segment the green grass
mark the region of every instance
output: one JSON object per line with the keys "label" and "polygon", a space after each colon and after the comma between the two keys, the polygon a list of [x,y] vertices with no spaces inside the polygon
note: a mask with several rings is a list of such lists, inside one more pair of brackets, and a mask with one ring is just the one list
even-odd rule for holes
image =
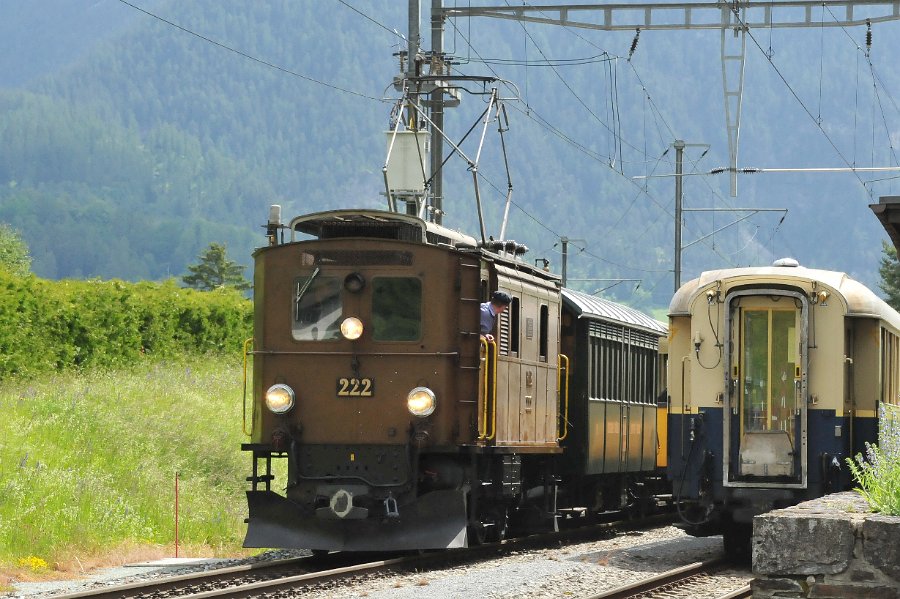
{"label": "green grass", "polygon": [[179,475],[179,536],[181,545],[207,548],[219,555],[239,552],[244,530],[246,477],[250,466],[249,457],[241,452],[242,371],[239,358],[209,357],[162,363],[149,363],[125,370],[54,374],[26,381],[3,381],[0,389],[0,565],[13,566],[33,557],[52,563],[69,555],[101,553],[121,545],[174,546],[175,474]]}

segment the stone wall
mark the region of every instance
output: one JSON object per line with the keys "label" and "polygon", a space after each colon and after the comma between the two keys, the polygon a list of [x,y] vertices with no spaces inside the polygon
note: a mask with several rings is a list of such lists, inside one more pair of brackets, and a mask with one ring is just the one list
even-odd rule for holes
{"label": "stone wall", "polygon": [[754,599],[856,599],[861,598],[900,599],[900,517],[885,516],[871,512],[867,504],[857,492],[842,492],[754,517],[753,544],[753,572],[756,577],[751,585]]}

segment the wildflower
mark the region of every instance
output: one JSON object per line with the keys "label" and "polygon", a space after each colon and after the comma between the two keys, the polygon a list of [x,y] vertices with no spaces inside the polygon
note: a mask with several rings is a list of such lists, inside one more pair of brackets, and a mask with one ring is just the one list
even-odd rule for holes
{"label": "wildflower", "polygon": [[873,510],[889,515],[900,515],[900,407],[882,404],[879,409],[879,445],[866,443],[865,457],[860,453],[853,459],[847,459],[847,463],[859,486],[856,490],[862,495]]}
{"label": "wildflower", "polygon": [[44,559],[34,556],[30,556],[28,557],[19,559],[18,564],[21,567],[27,568],[34,572],[46,571],[49,567],[48,563]]}

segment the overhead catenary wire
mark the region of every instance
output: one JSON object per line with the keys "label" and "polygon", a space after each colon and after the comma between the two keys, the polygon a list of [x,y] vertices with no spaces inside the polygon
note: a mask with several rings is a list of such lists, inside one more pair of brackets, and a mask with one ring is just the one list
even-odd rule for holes
{"label": "overhead catenary wire", "polygon": [[344,0],[336,0],[341,4],[345,6],[389,33],[398,37],[406,43],[407,39],[395,29],[392,29],[350,4]]}
{"label": "overhead catenary wire", "polygon": [[[134,9],[197,38],[247,59],[284,73],[334,90],[340,92],[382,103],[388,101],[383,98],[379,98],[363,93],[352,90],[324,81],[317,79],[278,65],[249,54],[233,47],[192,30],[162,17],[126,0],[120,0],[120,2]],[[623,164],[621,146],[623,142],[633,149],[640,151],[637,147],[624,140],[621,135],[621,131],[616,131],[617,127],[611,127],[598,118],[593,112],[588,109],[599,122],[610,131],[616,140],[619,147],[617,153],[619,157],[618,161],[620,165]],[[389,33],[403,39],[403,37],[394,30],[390,29],[371,17],[342,0],[337,0],[342,4],[383,29]],[[544,58],[546,65],[554,68],[565,63],[556,61],[551,61],[545,56],[542,51],[538,48]],[[662,207],[651,195],[645,193],[653,202]],[[591,155],[587,148],[582,145],[582,149],[586,154]],[[572,138],[563,134],[563,137],[568,139],[570,143],[575,141]],[[541,223],[540,219],[535,219],[532,215],[528,214],[536,222]],[[518,208],[527,214],[522,207],[514,203]],[[557,73],[561,80],[568,86],[564,79]],[[604,61],[609,62],[613,58],[605,58]],[[605,260],[601,257],[594,255],[597,259]],[[555,128],[557,133],[563,133],[557,128]],[[594,154],[593,158],[597,160],[599,157]],[[544,124],[549,125],[547,121],[543,119]],[[573,89],[573,93],[578,99],[578,96]],[[658,110],[655,110],[654,114],[658,115]],[[618,110],[617,103],[614,107]],[[614,168],[614,172],[618,172]]]}
{"label": "overhead catenary wire", "polygon": [[344,93],[381,103],[387,102],[387,100],[352,90],[305,75],[254,56],[206,36],[158,15],[126,0],[119,0],[119,2],[176,29],[230,52],[257,63],[295,77]]}
{"label": "overhead catenary wire", "polygon": [[[525,116],[541,125],[592,159],[602,164],[634,186],[671,219],[674,219],[674,213],[640,186],[611,166],[608,157],[601,157],[596,154],[538,114],[533,107],[529,106],[526,112],[513,104],[513,108]],[[623,268],[645,272],[672,272],[672,269],[647,269],[617,264],[592,252],[586,252],[592,257],[600,261]],[[517,203],[513,201],[513,205],[541,227],[553,233],[558,239],[561,235],[550,229],[546,224],[529,213]],[[457,32],[468,47],[470,52],[477,56],[481,56],[470,41],[451,20],[451,25]],[[732,261],[704,240],[704,244],[727,264],[734,266]],[[488,68],[497,78],[501,77],[488,64]],[[629,143],[629,147],[638,150],[635,146]],[[646,93],[646,86],[641,87]],[[498,193],[500,189],[494,186]],[[690,228],[685,224],[686,229]]]}
{"label": "overhead catenary wire", "polygon": [[[852,168],[852,165],[831,137],[824,128],[821,122],[814,116],[809,108],[774,62],[773,60],[763,48],[743,19],[740,14],[740,10],[732,9],[735,19],[743,29],[746,36],[750,38],[756,48],[761,52],[787,89],[809,118],[825,138],[839,157],[847,166]],[[858,174],[854,173],[866,192],[870,193],[861,177]]]}
{"label": "overhead catenary wire", "polygon": [[[646,197],[671,218],[674,218],[674,214],[655,198],[641,187],[610,166],[609,162],[588,149],[542,117],[531,107],[526,111],[513,104],[514,109],[547,129],[586,155],[614,172],[630,184],[636,187],[639,193],[643,193]],[[597,260],[617,267],[640,272],[672,272],[672,269],[650,269],[618,264],[589,251],[584,247],[581,251]],[[540,219],[534,216],[513,200],[512,205],[541,227],[551,233],[557,238],[563,237],[548,226]],[[478,57],[479,54],[466,36],[451,22],[451,24],[473,53]],[[716,252],[726,263],[733,266],[730,260],[720,253]],[[491,186],[501,194],[499,187],[488,181]],[[499,74],[488,66],[492,73],[499,78]],[[479,172],[479,176],[484,177],[483,173]],[[709,248],[715,252],[715,248]]]}
{"label": "overhead catenary wire", "polygon": [[[900,164],[893,145],[893,141],[887,119],[881,99],[881,95],[878,90],[882,88],[896,111],[900,113],[897,103],[878,73],[872,60],[871,52],[873,38],[871,22],[867,22],[865,50],[857,43],[855,39],[843,24],[840,28],[857,52],[857,77],[856,81],[857,107],[858,109],[858,90],[859,86],[858,63],[861,54],[869,66],[870,73],[873,80],[873,92],[877,100],[889,145],[891,155],[894,159],[894,164]],[[855,111],[854,116],[854,166],[856,161],[856,139],[855,134],[857,121]],[[833,13],[830,7],[826,8],[834,21],[838,23],[838,19]],[[880,181],[876,179],[869,182]]]}
{"label": "overhead catenary wire", "polygon": [[[657,120],[657,116],[662,120],[669,134],[669,139],[677,139],[678,137],[661,112],[654,102],[635,65],[631,60],[637,47],[640,34],[640,28],[637,28],[629,50],[627,61],[644,94],[652,109],[657,127],[657,132],[659,132],[659,124]],[[569,26],[563,25],[564,30],[568,32],[588,45],[606,53],[604,49],[598,46],[579,32]],[[729,206],[730,204],[729,200],[711,186],[707,180],[702,181],[716,197],[717,196],[724,205]],[[664,140],[662,135],[659,136],[660,145],[668,147],[668,143]],[[644,137],[645,143],[644,154],[645,158],[647,157],[646,144],[646,134]],[[546,17],[546,13],[542,11],[537,11],[542,15]],[[696,168],[697,160],[692,163],[693,168]],[[711,250],[715,252],[715,247],[713,243]],[[649,164],[650,160],[645,160],[645,164]],[[527,1],[523,0],[523,4],[528,5]],[[622,160],[621,150],[620,152],[620,160]],[[624,168],[624,159],[621,164]],[[510,2],[507,0],[507,6]],[[701,157],[706,154],[705,151]],[[622,220],[620,219],[616,224]]]}

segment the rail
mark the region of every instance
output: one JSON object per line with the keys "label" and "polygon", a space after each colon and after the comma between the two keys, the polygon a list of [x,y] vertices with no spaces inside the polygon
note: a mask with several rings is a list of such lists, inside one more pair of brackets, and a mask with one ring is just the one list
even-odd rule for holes
{"label": "rail", "polygon": [[653,596],[654,591],[672,590],[674,586],[685,582],[694,577],[706,574],[725,563],[724,558],[715,558],[707,561],[694,563],[671,570],[619,587],[607,590],[582,599],[624,599],[642,596]]}

